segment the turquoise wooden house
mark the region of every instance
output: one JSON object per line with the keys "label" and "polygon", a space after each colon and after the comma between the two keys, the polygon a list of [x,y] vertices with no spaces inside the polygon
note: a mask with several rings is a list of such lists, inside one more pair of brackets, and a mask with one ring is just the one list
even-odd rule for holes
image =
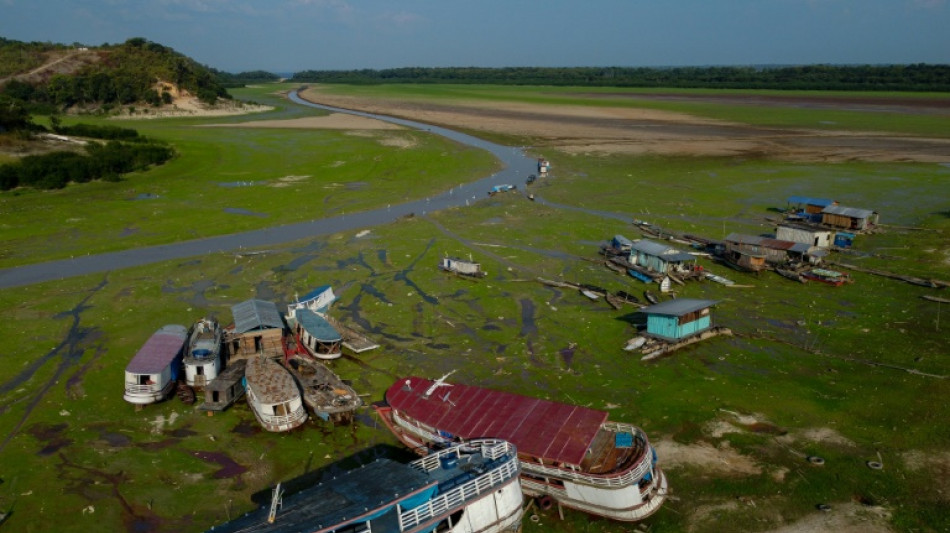
{"label": "turquoise wooden house", "polygon": [[707,330],[713,327],[710,308],[718,302],[713,300],[678,298],[640,309],[640,312],[647,315],[647,335],[670,341],[679,341]]}

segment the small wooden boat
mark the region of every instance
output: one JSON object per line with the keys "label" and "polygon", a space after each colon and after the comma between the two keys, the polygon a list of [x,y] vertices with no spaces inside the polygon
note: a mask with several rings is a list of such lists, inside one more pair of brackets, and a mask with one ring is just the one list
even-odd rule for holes
{"label": "small wooden boat", "polygon": [[655,304],[659,303],[659,299],[655,294],[650,291],[644,291],[644,296],[646,300],[650,303],[655,305]]}
{"label": "small wooden boat", "polygon": [[222,367],[221,354],[223,332],[217,321],[212,318],[202,318],[195,323],[189,336],[188,347],[183,358],[186,385],[200,390],[217,377]]}
{"label": "small wooden boat", "polygon": [[289,431],[303,424],[307,418],[307,413],[294,378],[285,368],[273,360],[262,357],[256,357],[248,360],[245,373],[247,399],[252,411],[259,422],[266,430],[274,432]]}
{"label": "small wooden boat", "polygon": [[298,357],[287,360],[287,367],[299,384],[303,392],[303,400],[316,416],[324,420],[328,420],[338,424],[346,424],[351,422],[357,409],[362,406],[362,400],[354,390],[325,365],[319,362]]}
{"label": "small wooden boat", "polygon": [[653,283],[653,278],[636,270],[632,269],[627,270],[628,275],[645,283]]}
{"label": "small wooden boat", "polygon": [[798,272],[793,270],[781,268],[774,268],[775,272],[785,278],[802,283],[806,283],[808,280]]}
{"label": "small wooden boat", "polygon": [[642,347],[645,343],[647,339],[642,336],[638,336],[628,340],[626,345],[624,348],[625,351],[634,351]]}
{"label": "small wooden boat", "polygon": [[711,272],[705,272],[705,278],[718,283],[728,286],[734,285],[735,282],[724,277],[714,274]]}
{"label": "small wooden boat", "polygon": [[599,299],[600,295],[590,290],[585,289],[581,289],[580,291],[583,295],[592,300],[596,300]]}
{"label": "small wooden boat", "polygon": [[188,337],[187,327],[180,325],[165,325],[150,337],[125,368],[125,388],[124,398],[127,402],[140,406],[161,401],[168,397],[175,389],[181,370],[183,348]]}
{"label": "small wooden boat", "polygon": [[639,299],[635,296],[625,291],[618,291],[616,294],[617,297],[623,300],[628,303],[639,303]]}
{"label": "small wooden boat", "polygon": [[849,274],[842,272],[826,269],[817,268],[804,271],[801,275],[806,279],[812,281],[816,281],[834,286],[840,286],[847,283],[851,283],[852,281]]}
{"label": "small wooden boat", "polygon": [[321,477],[321,482],[284,498],[280,483],[272,492],[271,502],[228,522],[210,528],[216,533],[304,531],[318,533],[340,532],[357,533],[504,533],[520,530],[524,512],[517,451],[513,445],[498,439],[477,439],[464,444],[456,444],[407,464],[383,456],[366,463],[349,459],[346,463],[361,463],[360,468]]}

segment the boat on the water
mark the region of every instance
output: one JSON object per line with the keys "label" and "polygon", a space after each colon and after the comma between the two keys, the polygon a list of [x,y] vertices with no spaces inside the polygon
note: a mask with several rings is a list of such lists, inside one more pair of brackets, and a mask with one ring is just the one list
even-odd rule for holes
{"label": "boat on the water", "polygon": [[268,431],[276,432],[289,431],[303,424],[308,417],[297,385],[291,374],[282,366],[273,360],[263,357],[254,357],[246,362],[245,376],[247,401],[260,424]]}
{"label": "boat on the water", "polygon": [[223,333],[217,321],[212,318],[202,318],[193,325],[189,338],[188,346],[183,358],[186,384],[191,387],[202,389],[218,375],[222,367],[221,354]]}
{"label": "boat on the water", "polygon": [[328,360],[342,357],[342,336],[324,316],[308,308],[296,309],[294,318],[287,318],[295,339],[297,348],[302,348],[313,358]]}
{"label": "boat on the water", "polygon": [[474,386],[445,383],[444,377],[434,381],[419,377],[398,379],[385,393],[386,405],[375,406],[385,424],[403,443],[420,453],[483,436],[503,439],[517,446],[522,469],[522,489],[528,497],[548,498],[568,507],[619,521],[639,521],[656,512],[664,501],[668,490],[666,478],[656,464],[656,454],[644,432],[633,425],[608,421],[608,412]]}
{"label": "boat on the water", "polygon": [[801,272],[801,276],[807,280],[812,281],[816,281],[834,286],[840,286],[847,283],[851,283],[852,280],[849,274],[843,272],[827,269],[819,268],[815,268]]}
{"label": "boat on the water", "polygon": [[168,397],[175,388],[179,377],[182,360],[182,352],[188,336],[187,327],[180,325],[165,325],[153,334],[130,361],[125,370],[124,400],[139,406],[159,402]]}
{"label": "boat on the water", "polygon": [[331,477],[327,476],[319,483],[295,494],[284,497],[278,484],[270,503],[227,523],[215,526],[210,531],[217,533],[261,532],[368,533],[512,533],[520,531],[523,512],[517,452],[514,446],[502,440],[480,439],[461,445],[456,445],[407,464],[382,457],[353,470]]}
{"label": "boat on the water", "polygon": [[304,402],[317,417],[340,424],[345,424],[351,422],[357,409],[363,405],[362,400],[352,387],[347,384],[325,365],[317,361],[298,357],[288,358],[286,365],[302,389]]}

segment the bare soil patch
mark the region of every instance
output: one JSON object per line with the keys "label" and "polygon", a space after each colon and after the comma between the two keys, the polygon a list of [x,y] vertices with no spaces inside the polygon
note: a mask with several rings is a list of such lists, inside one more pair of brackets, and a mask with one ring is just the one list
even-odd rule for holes
{"label": "bare soil patch", "polygon": [[[402,117],[443,126],[517,136],[536,147],[557,149],[570,154],[642,154],[765,157],[794,161],[827,162],[856,160],[865,161],[901,161],[950,162],[950,140],[904,136],[895,134],[786,128],[768,128],[708,119],[687,114],[623,107],[585,106],[559,106],[512,102],[507,103],[472,101],[447,103],[388,99],[374,99],[332,95],[322,91],[318,85],[304,91],[302,96],[310,101],[344,108]],[[913,99],[896,99],[891,108],[897,110],[910,105],[903,100],[924,104]],[[822,104],[846,109],[855,103],[830,101]],[[766,100],[760,105],[791,105],[789,101]],[[928,108],[922,105],[914,108],[919,112]]]}
{"label": "bare soil patch", "polygon": [[697,467],[708,473],[714,473],[718,475],[735,475],[739,476],[760,474],[763,469],[752,459],[739,453],[729,446],[728,442],[723,442],[718,448],[707,442],[701,442],[694,444],[681,444],[668,439],[653,442],[659,456],[663,458],[663,469],[675,470],[679,467]]}

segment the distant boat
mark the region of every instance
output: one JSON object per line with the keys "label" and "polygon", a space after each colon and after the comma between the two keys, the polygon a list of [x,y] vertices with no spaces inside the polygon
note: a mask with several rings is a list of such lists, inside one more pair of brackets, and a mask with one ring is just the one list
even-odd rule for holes
{"label": "distant boat", "polygon": [[296,383],[290,373],[278,363],[270,359],[262,357],[255,357],[248,360],[245,373],[247,399],[252,411],[259,422],[266,430],[274,432],[288,431],[301,425],[307,420],[307,413]]}
{"label": "distant boat", "polygon": [[514,446],[498,439],[477,439],[463,445],[457,444],[407,464],[380,457],[347,472],[323,476],[321,482],[285,498],[279,484],[274,491],[271,502],[230,522],[212,527],[215,533],[307,531],[317,533],[345,532],[352,533],[500,533],[520,531],[523,512],[518,457]]}
{"label": "distant boat", "polygon": [[734,285],[735,282],[726,278],[707,271],[704,275],[706,279],[728,286]]}
{"label": "distant boat", "polygon": [[644,296],[647,301],[652,304],[656,304],[659,303],[659,299],[655,294],[650,291],[644,291]]}
{"label": "distant boat", "polygon": [[143,405],[164,401],[175,388],[181,369],[183,348],[188,337],[187,327],[180,325],[165,325],[150,337],[125,368],[125,388],[124,399],[132,404]]}
{"label": "distant boat", "polygon": [[336,301],[337,297],[335,295],[331,285],[324,285],[316,288],[302,297],[299,298],[294,302],[288,305],[287,316],[292,319],[295,318],[297,309],[309,309],[314,312],[321,314],[326,314],[331,304]]}
{"label": "distant boat", "polygon": [[448,257],[443,257],[440,262],[439,267],[441,270],[457,274],[463,276],[478,278],[486,276],[486,272],[482,270],[480,263],[473,261],[471,258],[467,260],[458,258]]}
{"label": "distant boat", "polygon": [[627,272],[630,276],[645,283],[653,283],[653,278],[636,270],[632,269],[628,269]]}
{"label": "distant boat", "polygon": [[329,420],[335,423],[344,424],[351,422],[357,409],[363,405],[362,400],[356,392],[325,365],[317,361],[308,360],[298,357],[293,357],[287,362],[287,366],[302,389],[304,402],[313,412],[317,416],[325,420]]}
{"label": "distant boat", "polygon": [[222,345],[222,330],[215,319],[203,318],[195,323],[190,334],[188,344],[183,359],[186,383],[189,386],[201,389],[218,375],[222,367],[221,355]]}
{"label": "distant boat", "polygon": [[590,290],[586,289],[581,289],[580,291],[583,295],[592,300],[596,300],[599,299],[600,295]]}
{"label": "distant boat", "polygon": [[844,284],[853,282],[850,275],[846,273],[827,269],[816,268],[805,271],[800,274],[806,279],[812,281],[816,281],[834,286],[840,286]]}
{"label": "distant boat", "polygon": [[496,185],[490,188],[488,195],[492,196],[498,193],[506,192],[516,190],[517,186],[509,184],[505,184],[501,185]]}
{"label": "distant boat", "polygon": [[526,496],[547,499],[584,512],[620,521],[637,521],[648,517],[659,509],[667,496],[667,480],[657,465],[655,451],[643,431],[633,425],[609,421],[607,412],[469,385],[445,383],[444,376],[437,380],[413,377],[399,379],[386,390],[385,399],[388,405],[375,407],[382,420],[400,441],[420,453],[483,435],[495,435],[517,446],[522,469],[522,488]]}

